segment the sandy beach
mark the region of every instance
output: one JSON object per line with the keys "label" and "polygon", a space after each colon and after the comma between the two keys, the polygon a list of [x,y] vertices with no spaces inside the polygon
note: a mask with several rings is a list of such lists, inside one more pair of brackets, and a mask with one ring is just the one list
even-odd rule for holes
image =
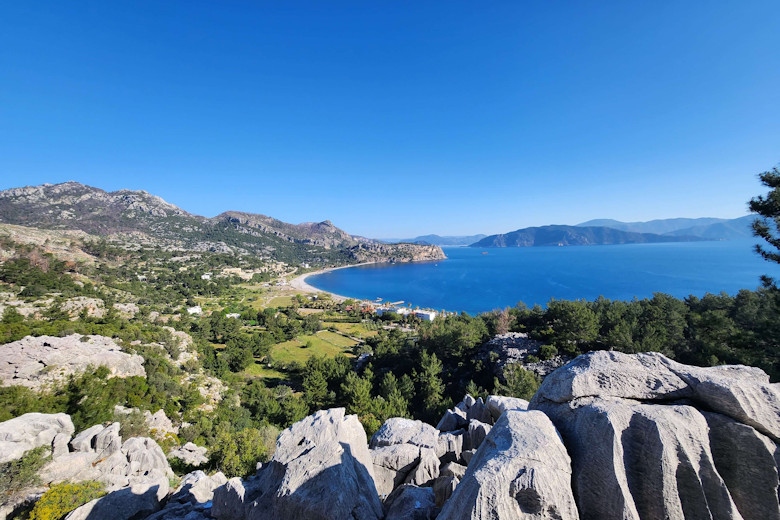
{"label": "sandy beach", "polygon": [[336,301],[343,301],[350,298],[345,296],[340,295],[319,289],[308,284],[306,280],[308,277],[336,270],[359,266],[372,264],[376,262],[365,262],[357,264],[330,268],[324,269],[303,274],[294,278],[289,281],[290,286],[303,293],[308,293],[312,294],[321,293],[328,293]]}

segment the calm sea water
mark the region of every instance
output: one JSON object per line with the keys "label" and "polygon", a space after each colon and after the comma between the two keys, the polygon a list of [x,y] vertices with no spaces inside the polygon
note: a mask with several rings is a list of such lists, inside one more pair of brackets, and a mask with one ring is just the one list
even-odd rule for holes
{"label": "calm sea water", "polygon": [[536,303],[544,305],[551,299],[594,299],[601,295],[611,299],[626,300],[649,297],[656,291],[679,297],[724,292],[734,294],[741,289],[754,289],[760,285],[759,276],[765,273],[780,278],[780,267],[763,260],[752,251],[753,240],[605,246],[507,248],[485,249],[462,247],[443,248],[449,259],[434,262],[370,265],[338,270],[308,277],[306,282],[320,289],[353,298],[410,302],[417,307],[462,311],[474,314],[513,305],[520,301],[530,306]]}

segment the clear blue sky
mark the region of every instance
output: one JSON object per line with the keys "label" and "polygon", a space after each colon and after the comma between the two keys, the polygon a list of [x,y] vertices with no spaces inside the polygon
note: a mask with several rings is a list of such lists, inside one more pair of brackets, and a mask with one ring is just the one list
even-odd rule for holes
{"label": "clear blue sky", "polygon": [[286,2],[243,1],[5,2],[0,7],[0,188],[74,180],[105,189],[145,189],[193,213],[212,216],[229,209],[263,213],[294,223],[328,219],[351,233],[375,237],[502,232],[533,225],[572,224],[594,218],[629,220],[703,216],[734,217],[745,215],[747,199],[765,191],[755,176],[780,162],[780,1],[569,1],[417,1]]}

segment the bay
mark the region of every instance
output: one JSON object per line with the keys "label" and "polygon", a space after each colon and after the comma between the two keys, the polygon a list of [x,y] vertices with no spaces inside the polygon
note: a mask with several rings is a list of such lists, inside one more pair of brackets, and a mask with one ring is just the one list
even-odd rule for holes
{"label": "bay", "polygon": [[596,246],[506,248],[481,249],[465,247],[443,248],[448,259],[431,262],[396,264],[373,264],[336,270],[307,277],[307,283],[322,290],[358,299],[403,301],[419,307],[475,314],[514,305],[520,301],[530,306],[536,304],[544,305],[551,299],[595,299],[600,296],[620,300],[650,298],[656,291],[680,298],[723,292],[734,295],[741,289],[756,289],[760,284],[759,277],[764,273],[780,278],[780,267],[760,258],[752,249],[755,239],[726,241]]}

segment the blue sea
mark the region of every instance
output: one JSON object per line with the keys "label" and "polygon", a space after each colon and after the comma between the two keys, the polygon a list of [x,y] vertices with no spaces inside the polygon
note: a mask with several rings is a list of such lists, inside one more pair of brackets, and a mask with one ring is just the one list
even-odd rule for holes
{"label": "blue sea", "polygon": [[752,240],[596,246],[506,248],[481,249],[466,247],[445,247],[446,260],[431,262],[396,264],[376,264],[342,269],[308,277],[306,282],[319,289],[354,298],[391,301],[404,301],[420,307],[474,314],[514,305],[521,301],[529,306],[536,304],[544,305],[551,299],[594,299],[602,295],[610,299],[626,300],[648,298],[656,291],[680,298],[722,292],[734,295],[740,289],[756,289],[760,284],[759,278],[763,273],[780,278],[780,268],[760,258],[752,249]]}

